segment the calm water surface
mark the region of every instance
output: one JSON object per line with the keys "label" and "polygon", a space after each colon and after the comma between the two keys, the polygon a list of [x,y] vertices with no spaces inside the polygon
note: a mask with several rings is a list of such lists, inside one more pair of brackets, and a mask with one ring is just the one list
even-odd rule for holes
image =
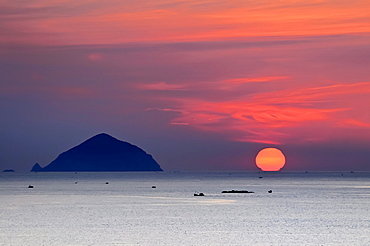
{"label": "calm water surface", "polygon": [[[0,173],[0,245],[370,245],[370,173],[225,173],[162,173]],[[225,194],[220,191],[233,189],[251,190],[254,194]],[[203,192],[205,197],[193,197],[194,192]],[[33,185],[34,189],[29,189],[28,185]]]}

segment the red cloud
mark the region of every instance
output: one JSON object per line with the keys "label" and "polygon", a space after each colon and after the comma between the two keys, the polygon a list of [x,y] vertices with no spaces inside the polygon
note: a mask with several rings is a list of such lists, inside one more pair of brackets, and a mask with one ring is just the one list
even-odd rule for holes
{"label": "red cloud", "polygon": [[[240,100],[229,101],[213,102],[195,99],[186,99],[180,100],[182,104],[181,111],[183,115],[173,120],[173,123],[180,122],[198,128],[209,131],[213,131],[228,134],[235,140],[239,141],[273,143],[281,143],[299,135],[306,135],[303,138],[309,141],[323,138],[314,136],[319,132],[315,123],[319,123],[323,129],[337,126],[338,122],[355,127],[369,127],[370,123],[363,122],[357,119],[343,119],[343,117],[353,114],[354,107],[351,107],[351,103],[346,100],[347,97],[356,97],[356,95],[370,93],[370,81],[365,83],[349,84],[339,84],[331,86],[296,89],[257,94]],[[307,132],[298,132],[304,125]],[[330,106],[323,106],[324,103]]]}

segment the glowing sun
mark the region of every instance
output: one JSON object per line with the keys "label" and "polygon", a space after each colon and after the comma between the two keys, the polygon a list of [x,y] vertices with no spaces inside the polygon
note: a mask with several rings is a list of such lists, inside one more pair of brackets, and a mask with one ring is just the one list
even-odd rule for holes
{"label": "glowing sun", "polygon": [[257,167],[261,169],[263,171],[278,171],[285,166],[286,159],[282,151],[276,148],[266,148],[259,151],[259,152],[256,157],[255,160]]}

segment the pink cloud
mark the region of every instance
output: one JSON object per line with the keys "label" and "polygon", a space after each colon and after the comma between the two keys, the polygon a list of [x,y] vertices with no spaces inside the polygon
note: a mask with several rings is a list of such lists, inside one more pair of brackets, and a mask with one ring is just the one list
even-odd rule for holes
{"label": "pink cloud", "polygon": [[163,82],[156,82],[158,83],[144,84],[139,84],[134,86],[140,89],[147,90],[153,90],[166,91],[179,90],[183,90],[185,89],[183,85],[171,84],[170,84]]}
{"label": "pink cloud", "polygon": [[359,121],[361,120],[351,119],[346,119],[344,120],[340,123],[338,124],[345,127],[359,127],[370,128],[370,123]]}
{"label": "pink cloud", "polygon": [[[208,131],[214,131],[223,134],[229,134],[232,139],[239,141],[273,143],[280,143],[300,138],[310,141],[314,139],[322,139],[322,136],[315,138],[314,136],[318,134],[316,123],[320,123],[320,127],[324,129],[328,128],[329,130],[324,138],[329,138],[341,131],[337,122],[354,127],[366,127],[370,126],[370,117],[366,119],[369,123],[355,119],[348,120],[348,116],[356,115],[357,107],[351,105],[352,102],[347,101],[346,97],[354,98],[360,94],[370,94],[370,82],[350,84],[340,84],[329,86],[293,89],[264,93],[260,93],[253,96],[237,100],[213,102],[196,99],[186,99],[180,100],[182,104],[181,109],[182,115],[172,121],[186,123],[190,126],[202,129]],[[295,129],[301,129],[306,128],[301,133]],[[361,103],[368,105],[369,101]],[[330,128],[336,128],[335,133]]]}
{"label": "pink cloud", "polygon": [[98,61],[102,59],[102,55],[97,53],[89,53],[91,54],[87,54],[89,55],[87,56],[89,60],[94,61],[94,62]]}
{"label": "pink cloud", "polygon": [[288,76],[268,76],[266,77],[257,77],[243,78],[229,79],[224,81],[225,83],[240,84],[246,83],[261,82],[271,82],[273,81],[286,80],[291,78]]}
{"label": "pink cloud", "polygon": [[171,124],[176,125],[187,125],[185,126],[189,125],[189,123],[183,122],[171,122]]}

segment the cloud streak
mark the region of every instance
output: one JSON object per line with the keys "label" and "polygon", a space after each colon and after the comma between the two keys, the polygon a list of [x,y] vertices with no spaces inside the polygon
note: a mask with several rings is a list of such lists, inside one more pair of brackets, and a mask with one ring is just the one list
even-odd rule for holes
{"label": "cloud streak", "polygon": [[[333,4],[331,0],[319,1],[291,1],[287,0],[276,2],[261,1],[257,3],[252,1],[232,1],[226,2],[219,0],[210,2],[188,1],[171,2],[160,0],[153,1],[123,2],[108,0],[103,3],[86,0],[75,3],[60,1],[47,1],[39,0],[26,3],[20,7],[10,3],[2,3],[0,30],[6,31],[6,36],[0,39],[1,43],[27,43],[57,45],[70,44],[108,44],[134,42],[143,42],[185,40],[214,40],[227,38],[269,36],[304,36],[336,34],[369,33],[370,19],[368,15],[370,7],[368,1],[364,0],[351,1],[347,0]],[[35,38],[34,33],[40,33]],[[27,41],[21,38],[28,37]]]}
{"label": "cloud streak", "polygon": [[[346,117],[351,116],[356,109],[352,106],[350,100],[343,100],[343,98],[354,98],[359,94],[370,95],[370,82],[364,82],[353,84],[339,84],[331,86],[317,87],[285,90],[266,93],[259,93],[249,97],[233,101],[229,101],[209,102],[195,99],[183,100],[181,109],[182,115],[172,122],[181,122],[190,126],[205,130],[223,133],[227,133],[235,140],[240,141],[270,143],[280,144],[295,141],[299,138],[301,141],[310,140],[305,133],[298,135],[296,130],[308,126],[312,123],[325,123],[322,127],[336,128],[338,132],[342,131],[340,126],[349,125],[352,127],[368,127],[370,123],[370,118],[365,119],[369,122],[364,122],[352,119],[346,119]],[[335,105],[329,105],[335,101]],[[322,106],[324,102],[328,106]],[[315,131],[310,135],[316,135]],[[327,136],[329,138],[336,136]]]}
{"label": "cloud streak", "polygon": [[184,86],[180,85],[170,84],[163,82],[157,82],[159,83],[145,84],[140,84],[137,86],[139,89],[148,90],[152,90],[167,91],[180,90],[184,90]]}

